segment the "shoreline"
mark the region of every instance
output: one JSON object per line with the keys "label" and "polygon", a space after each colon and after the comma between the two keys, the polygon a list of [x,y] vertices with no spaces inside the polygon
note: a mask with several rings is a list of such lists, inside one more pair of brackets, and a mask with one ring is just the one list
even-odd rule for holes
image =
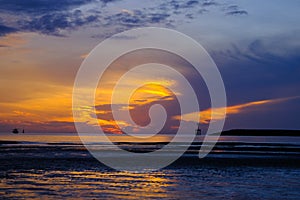
{"label": "shoreline", "polygon": [[[168,169],[202,167],[222,168],[239,167],[278,168],[291,168],[300,169],[300,160],[299,156],[295,157],[291,156],[257,157],[215,157],[210,155],[206,157],[201,159],[196,156],[182,156],[178,159],[165,168]],[[32,169],[56,169],[69,170],[73,168],[94,169],[104,169],[113,170],[97,160],[93,157],[67,158],[58,157],[54,158],[41,157],[35,158],[21,157],[17,159],[9,158],[0,158],[2,164],[0,167],[0,171],[14,170],[23,169],[21,170]]]}

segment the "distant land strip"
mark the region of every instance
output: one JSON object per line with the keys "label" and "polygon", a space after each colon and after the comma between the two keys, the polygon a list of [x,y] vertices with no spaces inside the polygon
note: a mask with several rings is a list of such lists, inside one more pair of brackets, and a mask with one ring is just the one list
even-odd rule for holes
{"label": "distant land strip", "polygon": [[[276,130],[268,129],[231,129],[233,130],[223,131],[221,132],[221,136],[291,136],[295,137],[300,136],[300,130],[282,130],[274,129]],[[212,135],[214,135],[213,133]]]}

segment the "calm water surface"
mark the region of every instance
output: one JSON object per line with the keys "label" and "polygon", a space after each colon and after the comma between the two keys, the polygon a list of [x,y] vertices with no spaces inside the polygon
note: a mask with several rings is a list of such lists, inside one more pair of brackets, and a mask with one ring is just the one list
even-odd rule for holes
{"label": "calm water surface", "polygon": [[131,173],[111,171],[107,169],[95,168],[96,169],[84,168],[78,168],[67,170],[43,169],[10,170],[1,173],[1,187],[0,194],[2,198],[24,198],[28,199],[55,198],[85,198],[118,199],[158,199],[162,198],[171,199],[273,199],[299,199],[300,192],[300,169],[242,167],[216,167],[183,167],[172,169],[163,169],[157,172],[147,173]]}
{"label": "calm water surface", "polygon": [[[72,199],[76,198],[83,199],[238,199],[300,199],[300,170],[299,165],[293,165],[293,162],[299,162],[300,158],[295,155],[289,165],[278,165],[281,161],[282,157],[261,157],[257,161],[255,156],[249,160],[252,164],[239,163],[240,157],[233,155],[233,160],[223,161],[213,158],[213,162],[198,162],[198,157],[191,155],[186,157],[181,161],[158,171],[146,173],[133,173],[116,171],[105,166],[96,160],[80,145],[77,137],[73,135],[50,135],[46,136],[38,135],[21,135],[13,135],[7,134],[1,136],[0,140],[11,140],[23,142],[19,144],[0,144],[0,199]],[[268,143],[275,144],[279,143],[285,146],[299,144],[299,139],[287,137],[259,138],[251,138],[222,137],[220,141],[226,142],[230,141],[241,142],[242,140],[253,143]],[[165,135],[157,139],[161,141]],[[220,158],[226,155],[218,154]],[[286,158],[282,160],[283,164],[287,159]]]}

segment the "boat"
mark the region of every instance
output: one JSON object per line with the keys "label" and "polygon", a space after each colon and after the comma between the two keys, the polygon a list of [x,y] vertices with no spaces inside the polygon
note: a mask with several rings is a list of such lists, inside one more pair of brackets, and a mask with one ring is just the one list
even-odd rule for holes
{"label": "boat", "polygon": [[19,130],[16,128],[15,127],[12,131],[12,133],[17,134],[19,133]]}

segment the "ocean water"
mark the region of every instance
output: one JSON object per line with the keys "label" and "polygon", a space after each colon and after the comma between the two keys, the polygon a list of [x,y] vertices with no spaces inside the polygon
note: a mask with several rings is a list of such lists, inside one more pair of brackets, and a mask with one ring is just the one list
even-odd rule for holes
{"label": "ocean water", "polygon": [[[0,199],[72,199],[76,198],[83,199],[238,199],[300,199],[300,139],[293,137],[231,137],[227,136],[221,137],[214,150],[205,159],[199,159],[197,153],[198,143],[194,144],[192,148],[173,164],[157,171],[144,173],[138,172],[127,172],[117,171],[106,166],[91,156],[82,144],[77,136],[73,134],[51,134],[47,135],[37,134],[26,134],[22,135],[2,134],[0,148]],[[129,141],[135,143],[124,143],[125,149],[136,148],[158,148],[151,143],[148,147],[144,142],[141,147],[136,141]],[[114,136],[113,141],[118,142],[128,142],[128,138],[120,136]],[[169,136],[159,136],[151,142],[166,142]],[[106,143],[97,146],[105,150],[109,147]]]}

